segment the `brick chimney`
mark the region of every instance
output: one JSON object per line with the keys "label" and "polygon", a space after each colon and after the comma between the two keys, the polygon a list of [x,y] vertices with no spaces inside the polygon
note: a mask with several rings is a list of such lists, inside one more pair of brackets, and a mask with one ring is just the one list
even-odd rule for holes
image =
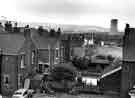
{"label": "brick chimney", "polygon": [[125,34],[123,38],[123,45],[124,43],[123,48],[123,61],[122,68],[121,83],[121,89],[120,98],[128,98],[128,93],[131,88],[132,88],[135,83],[135,76],[134,78],[135,72],[135,50],[134,52],[135,48],[135,37],[134,39],[135,33],[135,28],[131,28],[128,23],[127,25],[126,23]]}
{"label": "brick chimney", "polygon": [[110,33],[117,33],[118,31],[118,25],[117,27],[118,23],[118,20],[117,19],[113,19],[111,20]]}
{"label": "brick chimney", "polygon": [[25,36],[26,40],[30,40],[31,38],[31,28],[30,30],[29,25],[26,25],[24,29],[24,38]]}
{"label": "brick chimney", "polygon": [[31,28],[30,30],[29,25],[27,25],[26,27],[25,25],[24,31],[24,35],[26,43],[25,46],[25,50],[26,56],[25,54],[26,60],[27,61],[25,61],[27,66],[26,70],[27,68],[27,73],[31,73],[32,71],[32,62],[31,64],[32,60],[31,58],[32,56],[32,51],[31,47],[32,43],[31,36]]}

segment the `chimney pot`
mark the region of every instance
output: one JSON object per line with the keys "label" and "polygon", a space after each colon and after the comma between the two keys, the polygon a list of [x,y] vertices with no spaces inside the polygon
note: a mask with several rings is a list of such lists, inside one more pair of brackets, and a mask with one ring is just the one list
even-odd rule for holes
{"label": "chimney pot", "polygon": [[31,40],[31,28],[30,30],[29,25],[28,25],[26,26],[25,26],[24,30],[24,34],[25,38],[29,40],[30,38]]}

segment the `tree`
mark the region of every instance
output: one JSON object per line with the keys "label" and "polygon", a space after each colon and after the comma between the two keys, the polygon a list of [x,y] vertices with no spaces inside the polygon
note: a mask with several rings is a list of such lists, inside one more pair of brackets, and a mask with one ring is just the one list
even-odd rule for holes
{"label": "tree", "polygon": [[39,36],[40,34],[42,37],[42,34],[44,31],[43,27],[41,26],[39,26],[38,29]]}
{"label": "tree", "polygon": [[78,69],[80,70],[84,70],[88,68],[89,60],[84,57],[81,57],[77,58],[79,57],[74,57],[72,61],[73,65]]}
{"label": "tree", "polygon": [[16,21],[14,28],[13,27],[13,32],[17,33],[21,31],[20,30],[17,26],[18,26],[18,23]]}
{"label": "tree", "polygon": [[72,89],[73,86],[71,85],[74,84],[75,79],[76,75],[75,70],[76,70],[74,66],[73,67],[72,63],[66,63],[68,64],[64,63],[62,64],[57,65],[52,69],[51,74],[52,79],[53,77],[54,82],[52,82],[52,88],[55,89],[63,91],[67,91],[71,89]]}
{"label": "tree", "polygon": [[56,79],[56,81],[59,80],[57,81],[65,80],[70,81],[74,81],[75,73],[75,67],[71,64],[73,63],[67,63],[69,64],[64,63],[63,64],[55,65],[57,66],[53,68],[51,74],[55,81]]}
{"label": "tree", "polygon": [[50,37],[55,37],[56,33],[55,29],[50,29],[50,33],[49,31],[50,35],[49,33]]}
{"label": "tree", "polygon": [[50,34],[48,34],[48,30],[43,28],[42,26],[39,26],[37,30],[39,35],[42,36],[46,37]]}
{"label": "tree", "polygon": [[12,25],[11,21],[7,21],[5,24],[5,30],[9,32],[12,32]]}
{"label": "tree", "polygon": [[61,28],[58,28],[57,33],[56,31],[56,36],[59,37],[60,37],[61,33]]}
{"label": "tree", "polygon": [[108,54],[107,58],[111,63],[115,58],[111,55],[109,55]]}

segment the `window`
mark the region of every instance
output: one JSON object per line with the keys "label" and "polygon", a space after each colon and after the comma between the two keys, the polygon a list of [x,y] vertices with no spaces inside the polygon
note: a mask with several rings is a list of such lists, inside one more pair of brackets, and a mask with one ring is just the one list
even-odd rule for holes
{"label": "window", "polygon": [[55,52],[55,54],[56,60],[59,56],[59,50],[56,49]]}
{"label": "window", "polygon": [[88,43],[88,40],[86,39],[84,39],[84,45],[85,47]]}
{"label": "window", "polygon": [[9,75],[4,75],[3,78],[3,82],[4,86],[7,86],[8,88],[9,84]]}
{"label": "window", "polygon": [[44,70],[43,64],[39,64],[39,71],[41,74]]}
{"label": "window", "polygon": [[60,53],[61,51],[60,56],[63,57],[64,55],[64,47],[61,47]]}
{"label": "window", "polygon": [[39,64],[38,68],[39,66],[39,73],[41,73],[48,72],[49,66],[50,65],[44,64]]}
{"label": "window", "polygon": [[5,57],[5,60],[8,61],[10,59],[7,57]]}
{"label": "window", "polygon": [[32,51],[32,64],[34,64],[35,60],[35,51]]}
{"label": "window", "polygon": [[14,95],[21,95],[23,93],[21,92],[15,92]]}
{"label": "window", "polygon": [[70,48],[70,52],[71,50],[70,54],[70,58],[72,61],[74,54],[73,48]]}
{"label": "window", "polygon": [[23,75],[22,74],[18,74],[18,87],[21,88],[23,81]]}
{"label": "window", "polygon": [[25,68],[24,63],[25,56],[23,54],[21,57],[21,64],[20,68]]}

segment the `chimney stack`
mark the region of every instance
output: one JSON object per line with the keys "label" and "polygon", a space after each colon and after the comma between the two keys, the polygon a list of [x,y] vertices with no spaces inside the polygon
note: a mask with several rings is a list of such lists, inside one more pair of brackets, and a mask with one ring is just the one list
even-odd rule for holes
{"label": "chimney stack", "polygon": [[25,36],[26,40],[30,40],[31,38],[31,28],[30,30],[29,25],[26,25],[24,29],[24,38]]}
{"label": "chimney stack", "polygon": [[122,58],[123,56],[122,63],[122,68],[121,81],[121,85],[120,98],[128,98],[129,95],[128,94],[129,89],[131,89],[134,85],[135,79],[134,74],[135,76],[135,65],[134,67],[135,63],[135,51],[134,53],[135,47],[135,37],[134,39],[135,33],[135,28],[130,28],[130,25],[128,24],[126,24],[125,33],[123,43],[124,44],[123,47],[123,54]]}
{"label": "chimney stack", "polygon": [[111,23],[110,33],[117,33],[118,31],[118,20],[117,19],[113,19],[112,18]]}

